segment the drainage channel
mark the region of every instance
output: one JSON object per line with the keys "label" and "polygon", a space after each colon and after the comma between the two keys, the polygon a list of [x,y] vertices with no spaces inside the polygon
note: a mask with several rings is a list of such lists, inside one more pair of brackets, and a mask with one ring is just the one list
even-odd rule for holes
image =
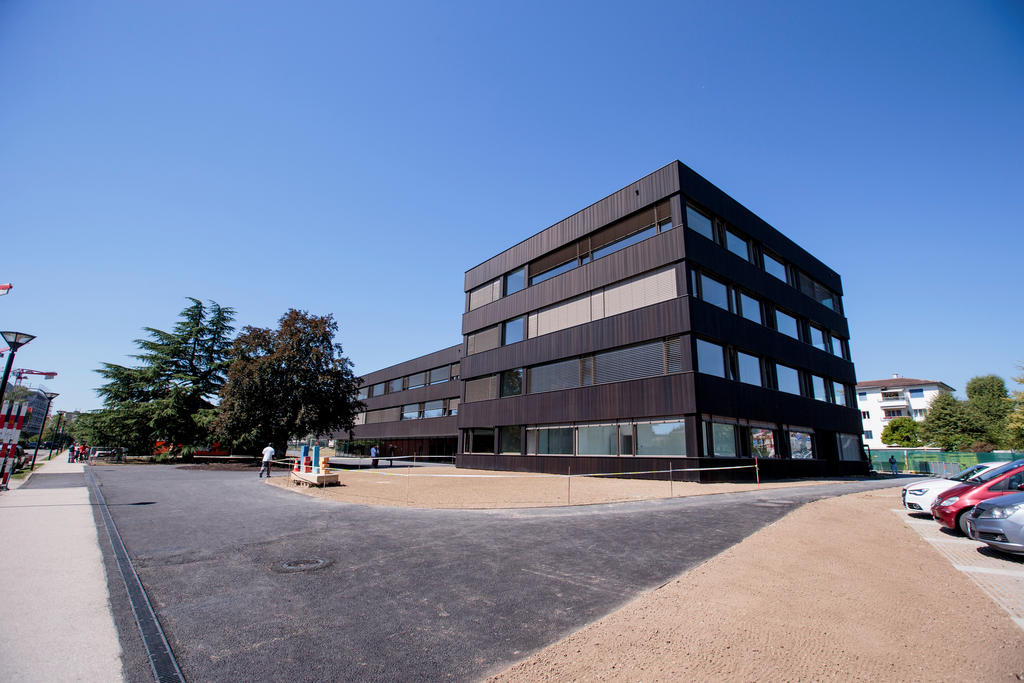
{"label": "drainage channel", "polygon": [[146,593],[128,555],[91,468],[86,468],[90,488],[95,498],[109,536],[116,560],[127,591],[133,612],[149,657],[155,678],[158,683],[171,682],[179,682],[184,683],[185,679],[173,655]]}

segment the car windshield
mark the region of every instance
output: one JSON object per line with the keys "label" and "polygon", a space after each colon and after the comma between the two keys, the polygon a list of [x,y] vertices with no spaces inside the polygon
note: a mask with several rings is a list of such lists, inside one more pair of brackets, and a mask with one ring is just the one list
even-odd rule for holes
{"label": "car windshield", "polygon": [[1002,475],[1024,465],[1024,459],[1020,459],[977,475],[970,480],[973,483],[984,483],[992,480]]}
{"label": "car windshield", "polygon": [[957,481],[964,481],[973,477],[986,468],[984,464],[978,464],[964,470],[953,476],[949,477],[950,480]]}

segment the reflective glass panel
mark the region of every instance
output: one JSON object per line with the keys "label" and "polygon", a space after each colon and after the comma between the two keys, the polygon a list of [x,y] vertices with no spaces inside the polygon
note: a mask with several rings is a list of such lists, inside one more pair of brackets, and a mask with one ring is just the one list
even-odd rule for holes
{"label": "reflective glass panel", "polygon": [[760,361],[758,357],[741,352],[737,352],[737,366],[739,374],[738,381],[758,386],[762,386],[762,379]]}
{"label": "reflective glass panel", "polygon": [[529,430],[528,439],[531,454],[546,455],[572,455],[574,451],[573,446],[573,428],[558,428],[554,429],[547,429]]}
{"label": "reflective glass panel", "polygon": [[765,428],[750,427],[750,446],[753,457],[762,458],[776,458],[778,456],[775,444],[775,435],[773,430]]}
{"label": "reflective glass panel", "polygon": [[500,442],[500,452],[503,454],[521,454],[522,448],[521,430],[519,426],[507,426],[499,428]]}
{"label": "reflective glass panel", "polygon": [[813,435],[805,432],[789,431],[790,449],[792,459],[814,459]]}
{"label": "reflective glass panel", "polygon": [[726,233],[726,246],[729,251],[746,260],[749,258],[749,249],[747,240],[732,232],[727,230]]}
{"label": "reflective glass panel", "polygon": [[577,267],[577,260],[573,259],[573,260],[544,272],[531,277],[530,280],[530,284],[534,285],[573,269]]}
{"label": "reflective glass panel", "polygon": [[686,456],[685,421],[681,421],[658,423],[640,423],[636,425],[636,455],[641,456],[655,455],[670,456]]}
{"label": "reflective glass panel", "polygon": [[598,259],[652,237],[657,234],[656,227],[653,225],[638,232],[623,238],[593,251],[593,260]]}
{"label": "reflective glass panel", "polygon": [[735,433],[736,426],[731,424],[714,423],[712,426],[714,453],[715,457],[737,457]]}
{"label": "reflective glass panel", "polygon": [[617,455],[617,425],[600,425],[596,426],[578,426],[578,455]]}
{"label": "reflective glass panel", "polygon": [[525,287],[525,282],[526,272],[525,267],[511,272],[505,276],[505,296],[521,290]]}
{"label": "reflective glass panel", "polygon": [[700,276],[702,299],[707,302],[729,311],[728,290],[726,285],[702,273]]}
{"label": "reflective glass panel", "polygon": [[403,387],[403,378],[396,378],[398,379],[391,380],[388,384],[388,393],[393,393],[397,392],[402,391]]}
{"label": "reflective glass panel", "polygon": [[419,404],[411,404],[403,406],[401,419],[404,420],[419,419]]}
{"label": "reflective glass panel", "polygon": [[824,331],[812,325],[810,327],[810,332],[811,342],[814,347],[829,352],[831,351],[828,344],[828,339]]}
{"label": "reflective glass panel", "polygon": [[801,395],[799,377],[799,372],[795,369],[784,365],[776,364],[776,374],[778,390],[797,395]]}
{"label": "reflective glass panel", "polygon": [[739,293],[741,312],[743,317],[759,324],[763,324],[760,302],[756,299],[745,294]]}
{"label": "reflective glass panel", "polygon": [[842,405],[847,405],[846,396],[846,390],[844,384],[837,382],[833,382],[833,395],[835,403]]}
{"label": "reflective glass panel", "polygon": [[522,341],[525,337],[525,331],[526,321],[525,317],[519,317],[504,323],[503,342],[506,345]]}
{"label": "reflective glass panel", "polygon": [[788,282],[785,263],[764,252],[764,268],[767,273],[785,282]]}
{"label": "reflective glass panel", "polygon": [[522,393],[522,384],[523,373],[522,369],[516,369],[501,373],[501,381],[500,394],[502,397],[519,395]]}
{"label": "reflective glass panel", "polygon": [[435,400],[433,401],[429,401],[424,404],[423,418],[428,418],[443,417],[443,400]]}
{"label": "reflective glass panel", "polygon": [[795,339],[799,339],[799,333],[797,319],[777,309],[776,314],[776,326],[778,331]]}
{"label": "reflective glass panel", "polygon": [[692,230],[712,240],[713,240],[713,228],[711,220],[706,216],[690,206],[686,207],[687,226]]}
{"label": "reflective glass panel", "polygon": [[707,374],[713,375],[725,378],[725,367],[722,347],[713,343],[698,339],[697,342],[698,364],[698,371]]}
{"label": "reflective glass panel", "polygon": [[827,401],[827,398],[825,384],[825,380],[819,376],[813,375],[811,377],[811,383],[813,392],[813,396],[816,400],[823,401]]}

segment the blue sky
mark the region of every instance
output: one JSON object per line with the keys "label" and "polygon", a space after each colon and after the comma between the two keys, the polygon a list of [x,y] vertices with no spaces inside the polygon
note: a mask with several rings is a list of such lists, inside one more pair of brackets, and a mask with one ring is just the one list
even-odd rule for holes
{"label": "blue sky", "polygon": [[236,308],[239,325],[272,326],[289,306],[336,317],[345,351],[361,374],[458,342],[464,270],[676,158],[686,163],[841,274],[858,379],[904,376],[940,379],[961,390],[972,375],[997,373],[1009,381],[1024,353],[1019,285],[1024,229],[1024,8],[1016,2],[371,3],[52,2],[7,0],[0,5],[0,278],[16,286],[0,303],[0,327],[38,334],[18,355],[14,366],[57,371],[55,409],[95,409],[100,362],[129,363],[142,327],[170,328],[190,295]]}

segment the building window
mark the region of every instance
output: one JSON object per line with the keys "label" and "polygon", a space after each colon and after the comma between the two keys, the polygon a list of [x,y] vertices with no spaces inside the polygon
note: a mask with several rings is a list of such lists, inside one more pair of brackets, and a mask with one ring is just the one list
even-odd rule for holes
{"label": "building window", "polygon": [[449,380],[449,366],[444,366],[430,370],[429,375],[429,382],[431,385],[445,382]]}
{"label": "building window", "polygon": [[593,251],[593,259],[596,260],[654,236],[657,234],[657,228],[654,224],[644,229],[631,235],[627,236]]}
{"label": "building window", "polygon": [[861,400],[867,400],[867,392],[858,392],[858,399]]}
{"label": "building window", "polygon": [[858,461],[862,459],[862,455],[859,436],[852,434],[848,434],[840,433],[836,435],[839,459],[845,461]]}
{"label": "building window", "polygon": [[849,404],[847,400],[847,386],[839,382],[833,382],[833,394],[835,403],[839,405],[848,406]]}
{"label": "building window", "polygon": [[791,458],[796,459],[813,459],[815,456],[813,440],[813,434],[809,432],[791,430],[789,434],[790,450]]}
{"label": "building window", "polygon": [[493,399],[497,398],[497,375],[491,375],[465,381],[465,401],[470,402]]}
{"label": "building window", "polygon": [[826,394],[826,387],[825,380],[821,377],[815,375],[811,375],[811,383],[813,398],[823,402],[828,401],[828,397]]}
{"label": "building window", "polygon": [[374,397],[384,395],[386,386],[386,383],[382,382],[372,386],[370,396]]}
{"label": "building window", "polygon": [[494,430],[489,428],[482,429],[478,428],[468,430],[469,444],[466,450],[471,453],[482,454],[493,454],[495,449]]}
{"label": "building window", "polygon": [[423,418],[433,418],[442,417],[444,412],[443,407],[443,400],[435,400],[426,402],[425,401],[423,408]]}
{"label": "building window", "polygon": [[781,364],[776,364],[776,377],[778,390],[788,393],[797,395],[801,395],[799,376],[798,370]]}
{"label": "building window", "polygon": [[559,427],[557,428],[527,429],[527,453],[534,455],[573,455],[574,451],[573,427]]}
{"label": "building window", "polygon": [[726,377],[723,347],[713,343],[698,339],[697,344],[698,370],[699,372],[720,377]]}
{"label": "building window", "polygon": [[764,268],[765,272],[784,282],[788,282],[786,267],[785,263],[764,251],[763,258]]}
{"label": "building window", "polygon": [[741,382],[757,386],[763,386],[760,359],[756,356],[737,351],[736,355],[737,363],[738,378]]}
{"label": "building window", "polygon": [[702,300],[724,309],[728,311],[730,309],[729,302],[728,287],[724,284],[708,276],[701,273],[699,277],[700,283],[700,295]]}
{"label": "building window", "polygon": [[887,420],[905,416],[902,409],[883,409],[883,418]]}
{"label": "building window", "polygon": [[796,318],[785,313],[779,310],[775,310],[776,328],[779,332],[798,340],[800,339],[798,322]]}
{"label": "building window", "polygon": [[636,423],[636,456],[683,456],[687,455],[685,432],[685,421],[678,421],[651,423]]}
{"label": "building window", "polygon": [[500,279],[496,279],[470,291],[468,309],[473,310],[487,304],[497,300],[501,297],[501,283]]}
{"label": "building window", "polygon": [[827,333],[823,330],[811,324],[810,329],[810,340],[812,345],[816,348],[831,353],[831,350]]}
{"label": "building window", "polygon": [[760,301],[739,291],[738,296],[740,312],[743,317],[758,324],[763,324],[762,312],[761,308]]}
{"label": "building window", "polygon": [[527,390],[530,394],[542,392],[575,388],[580,385],[580,364],[579,359],[573,359],[557,362],[529,368],[527,372],[528,383]]}
{"label": "building window", "polygon": [[714,240],[714,234],[713,225],[711,219],[690,205],[686,205],[686,215],[687,227],[711,240]]}
{"label": "building window", "polygon": [[526,285],[526,268],[522,267],[505,275],[504,288],[504,293],[506,296],[524,289]]}
{"label": "building window", "polygon": [[447,414],[451,416],[457,415],[460,402],[460,398],[452,398],[448,400],[448,405]]}
{"label": "building window", "polygon": [[751,426],[749,430],[750,437],[750,450],[752,457],[759,458],[779,458],[775,442],[775,434],[773,429],[760,427]]}
{"label": "building window", "polygon": [[915,389],[909,389],[909,394],[910,398],[924,398],[924,390],[920,388]]}
{"label": "building window", "polygon": [[526,318],[522,316],[505,322],[503,326],[503,344],[506,345],[522,341],[525,337]]}
{"label": "building window", "polygon": [[873,439],[873,432],[870,430],[865,430],[863,433],[865,439],[869,440]]}
{"label": "building window", "polygon": [[450,376],[452,380],[458,379],[460,376],[460,363],[457,362],[451,365]]}
{"label": "building window", "polygon": [[426,375],[425,371],[408,376],[408,388],[411,389],[421,387],[426,385]]}
{"label": "building window", "polygon": [[924,419],[927,415],[927,409],[913,409],[913,417],[919,419]]}
{"label": "building window", "polygon": [[522,394],[523,386],[523,369],[515,369],[507,371],[501,373],[500,397],[516,396]]}
{"label": "building window", "polygon": [[520,455],[522,451],[522,447],[521,430],[519,426],[504,426],[499,428],[499,433],[500,453],[507,454]]}
{"label": "building window", "polygon": [[732,424],[705,422],[707,452],[710,456],[719,457],[737,457],[736,434],[736,426]]}
{"label": "building window", "polygon": [[617,443],[618,435],[618,429],[616,425],[589,425],[578,427],[577,434],[579,455],[613,456],[618,455]]}
{"label": "building window", "polygon": [[403,390],[403,378],[392,379],[388,384],[388,393],[395,393]]}
{"label": "building window", "polygon": [[401,419],[404,420],[414,420],[420,418],[420,413],[419,404],[411,404],[403,406],[402,410]]}
{"label": "building window", "polygon": [[863,420],[867,420],[870,419],[870,412],[868,411],[861,411],[861,416]]}
{"label": "building window", "polygon": [[530,284],[535,285],[576,268],[578,264],[578,260],[575,258],[569,261],[538,274],[530,277]]}
{"label": "building window", "polygon": [[362,400],[369,397],[369,387],[365,387],[360,388],[357,397],[358,400]]}
{"label": "building window", "polygon": [[745,238],[741,237],[730,230],[726,230],[726,246],[729,251],[745,260],[749,260],[749,246],[748,242]]}

